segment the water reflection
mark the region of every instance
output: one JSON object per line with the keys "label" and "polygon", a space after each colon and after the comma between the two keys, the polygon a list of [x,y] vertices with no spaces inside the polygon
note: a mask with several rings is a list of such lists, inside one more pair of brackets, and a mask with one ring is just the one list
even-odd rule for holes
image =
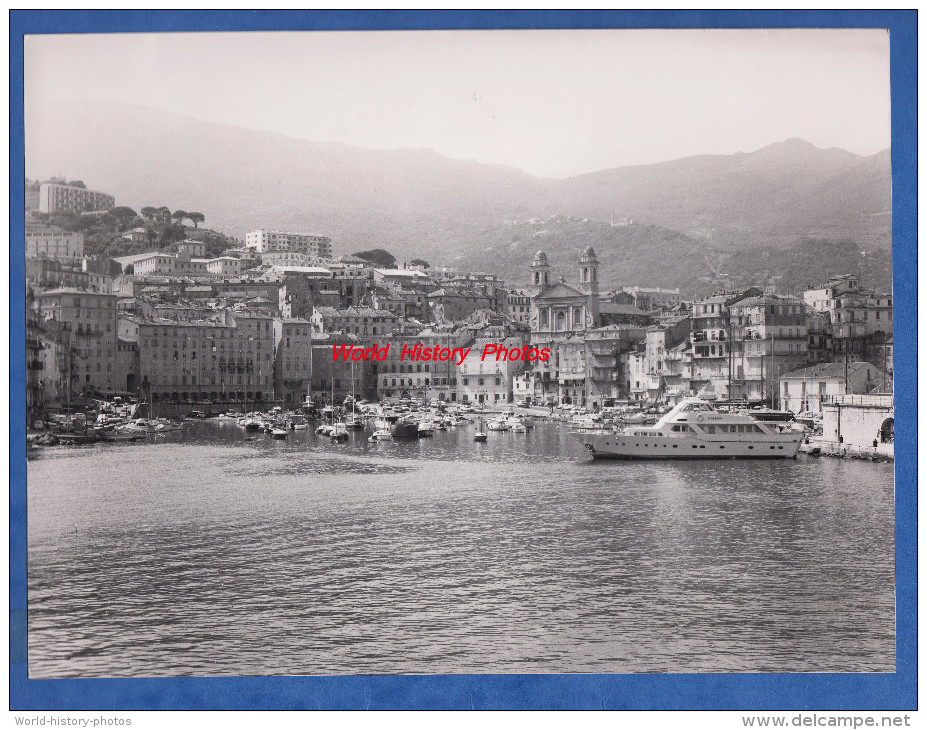
{"label": "water reflection", "polygon": [[294,432],[284,441],[248,437],[234,424],[200,423],[152,442],[49,449],[29,465],[29,663],[32,677],[409,673],[801,671],[894,671],[894,576],[892,471],[889,465],[823,459],[774,462],[592,463],[564,428],[543,425],[526,434],[492,433],[485,445],[472,442],[472,426],[439,432],[429,439],[369,444],[363,431],[335,445],[309,431]]}

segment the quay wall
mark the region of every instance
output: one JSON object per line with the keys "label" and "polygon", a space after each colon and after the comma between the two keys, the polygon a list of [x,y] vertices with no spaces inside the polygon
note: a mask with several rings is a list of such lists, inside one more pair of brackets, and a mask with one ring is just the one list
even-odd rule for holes
{"label": "quay wall", "polygon": [[833,444],[837,454],[844,450],[851,452],[861,451],[866,455],[893,453],[894,419],[894,410],[892,397],[876,396],[842,396],[822,405],[822,433],[819,441],[825,445]]}
{"label": "quay wall", "polygon": [[855,458],[876,461],[894,461],[894,443],[879,443],[876,447],[871,446],[867,447],[825,440],[820,438],[812,438],[803,446],[800,452],[825,456]]}

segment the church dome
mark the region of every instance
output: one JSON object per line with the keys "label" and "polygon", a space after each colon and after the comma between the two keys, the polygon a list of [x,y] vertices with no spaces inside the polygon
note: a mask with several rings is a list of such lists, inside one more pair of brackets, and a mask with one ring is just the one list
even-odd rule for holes
{"label": "church dome", "polygon": [[532,266],[544,266],[548,265],[548,260],[546,255],[543,250],[539,250],[535,255]]}
{"label": "church dome", "polygon": [[583,253],[583,257],[579,261],[580,264],[596,264],[600,262],[595,256],[595,251],[592,250],[592,246],[586,246],[586,250]]}

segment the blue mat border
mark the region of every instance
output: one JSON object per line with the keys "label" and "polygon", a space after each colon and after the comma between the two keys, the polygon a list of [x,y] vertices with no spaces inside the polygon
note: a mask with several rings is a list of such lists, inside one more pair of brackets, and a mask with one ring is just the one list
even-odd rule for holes
{"label": "blue mat border", "polygon": [[[746,711],[899,711],[916,709],[917,650],[916,396],[917,190],[917,11],[129,11],[15,11],[10,11],[10,368],[10,710],[114,710],[469,709],[741,710]],[[407,30],[432,29],[703,28],[886,28],[890,34],[892,102],[893,242],[896,422],[896,517],[897,662],[894,674],[500,675],[29,680],[26,667],[26,525],[24,292],[24,241],[23,39],[26,34],[106,32],[187,32],[265,30]]]}

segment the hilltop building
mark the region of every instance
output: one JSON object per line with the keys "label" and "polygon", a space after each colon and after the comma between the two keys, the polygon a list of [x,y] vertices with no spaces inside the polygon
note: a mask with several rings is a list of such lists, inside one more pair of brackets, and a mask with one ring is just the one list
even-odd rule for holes
{"label": "hilltop building", "polygon": [[39,194],[39,212],[44,213],[59,213],[63,212],[78,213],[93,211],[104,211],[112,209],[115,205],[115,198],[110,195],[81,187],[56,183],[42,183]]}
{"label": "hilltop building", "polygon": [[285,252],[310,256],[316,259],[331,258],[332,254],[331,241],[329,237],[313,234],[277,231],[264,229],[259,229],[246,233],[246,246],[262,253]]}

